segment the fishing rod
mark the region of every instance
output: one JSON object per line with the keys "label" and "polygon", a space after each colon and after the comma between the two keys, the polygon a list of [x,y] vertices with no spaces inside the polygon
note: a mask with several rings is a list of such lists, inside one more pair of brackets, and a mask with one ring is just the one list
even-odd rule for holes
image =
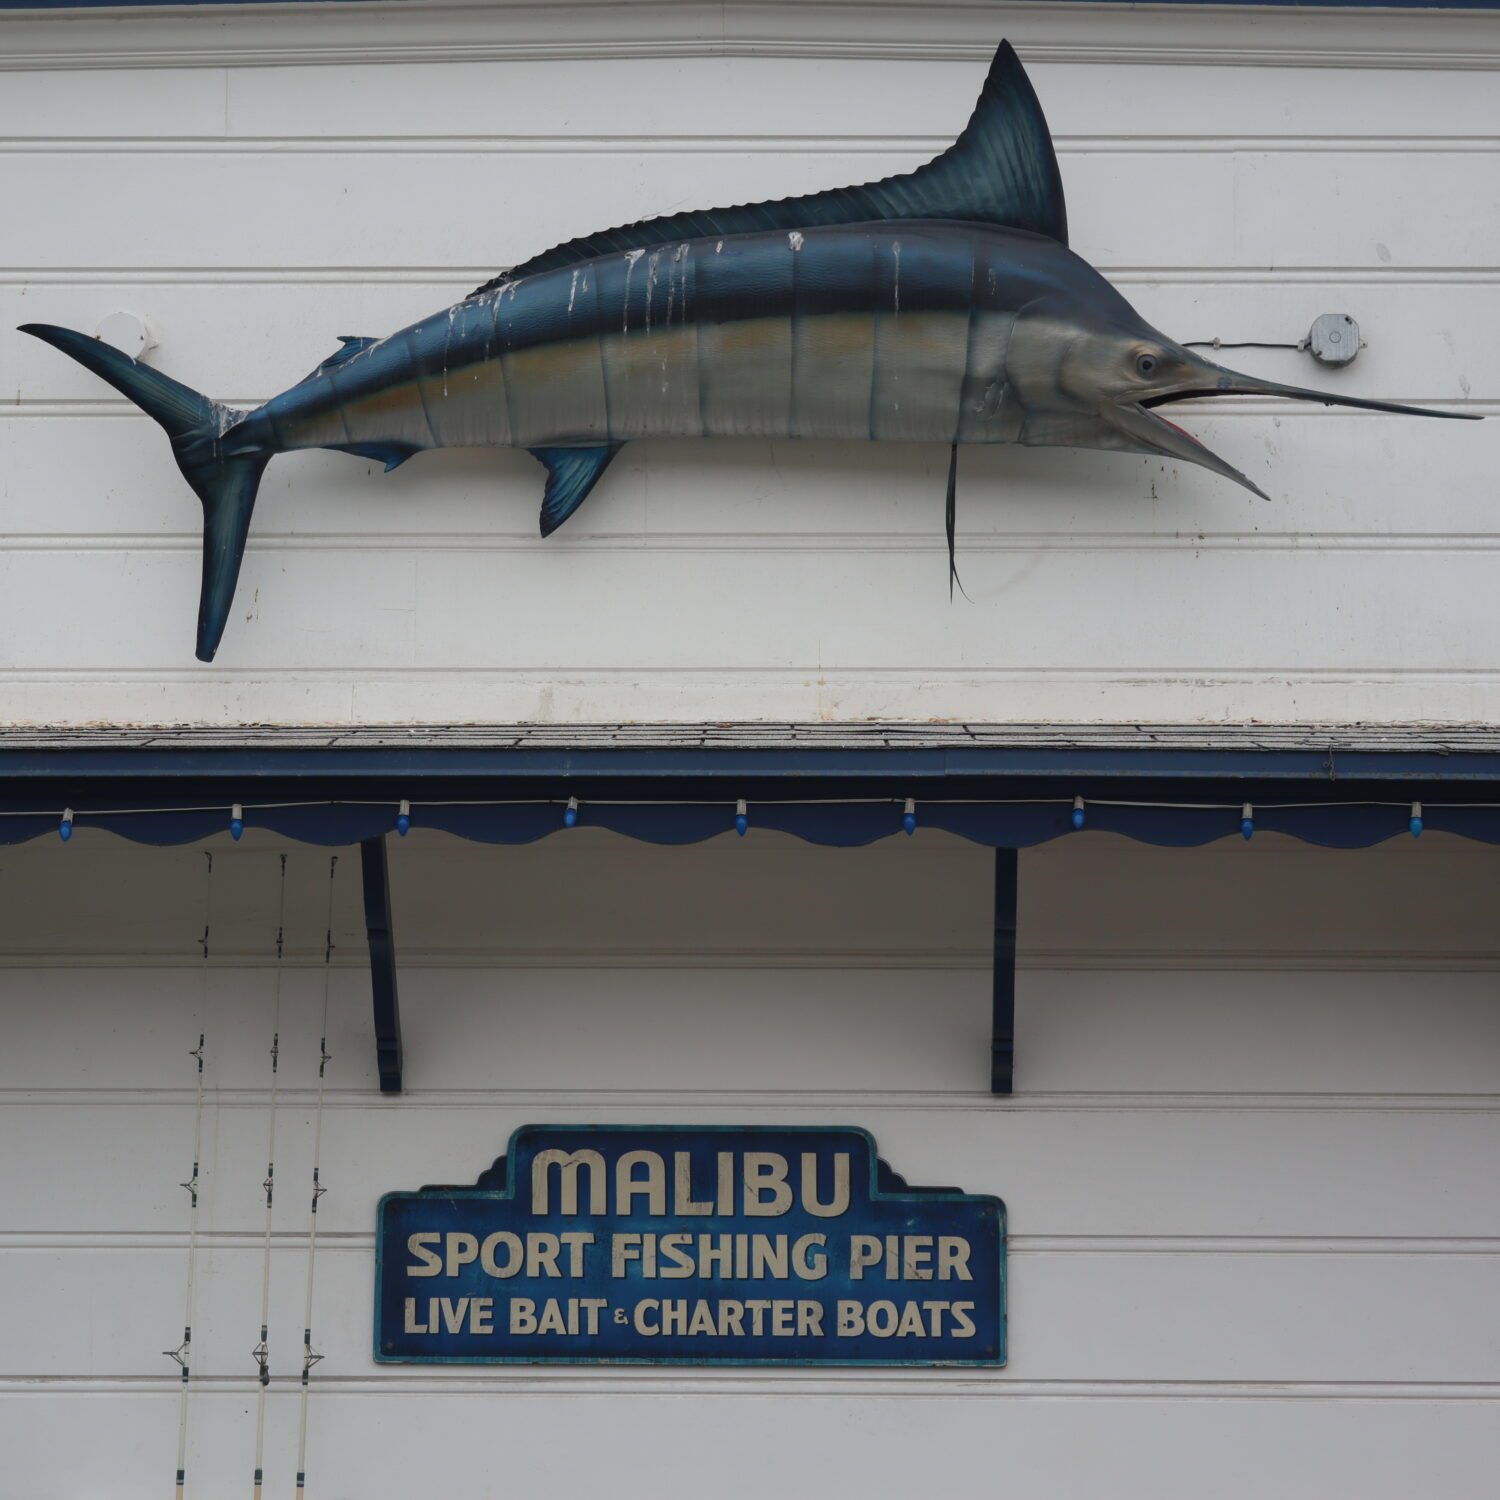
{"label": "fishing rod", "polygon": [[271,1260],[274,1181],[275,1132],[278,1090],[279,1042],[279,1019],[282,983],[287,855],[280,854],[280,884],[273,1010],[273,1034],[270,1052],[271,1080],[268,1133],[268,1166],[264,1183],[266,1215],[264,1233],[261,1302],[260,1339],[252,1354],[258,1368],[257,1425],[253,1490],[254,1500],[260,1500],[262,1491],[266,1396],[270,1378],[269,1370],[268,1325]]}
{"label": "fishing rod", "polygon": [[311,1368],[324,1357],[312,1349],[311,1334],[318,1203],[327,1190],[320,1183],[320,1161],[326,1067],[331,1058],[327,1048],[331,955],[333,947],[331,927],[335,871],[339,856],[330,857],[325,934],[325,958],[323,976],[318,1080],[306,1268],[304,1320],[304,1348],[301,1381],[298,1451],[295,1489],[297,1500],[304,1496],[309,1402],[309,1379]]}
{"label": "fishing rod", "polygon": [[213,860],[212,852],[205,851],[204,922],[201,940],[199,1019],[200,1028],[196,1048],[189,1052],[196,1065],[196,1092],[192,1170],[190,1178],[180,1185],[190,1194],[189,1225],[183,1338],[178,1347],[162,1352],[180,1366],[179,1430],[175,1479],[175,1500],[182,1500],[185,1492],[192,1332],[194,1308],[202,1121],[203,1117],[205,1040],[207,1023],[209,945],[211,927]]}

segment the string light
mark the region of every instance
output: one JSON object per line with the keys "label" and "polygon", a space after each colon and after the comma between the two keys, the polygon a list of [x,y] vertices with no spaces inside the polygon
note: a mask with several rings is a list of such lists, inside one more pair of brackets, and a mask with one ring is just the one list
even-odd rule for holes
{"label": "string light", "polygon": [[232,808],[229,827],[232,839],[237,842],[241,839],[244,829],[243,810],[241,804],[235,803]]}
{"label": "string light", "polygon": [[410,802],[406,799],[401,799],[396,820],[396,827],[399,835],[405,837],[409,831],[411,825],[410,810]]}
{"label": "string light", "polygon": [[[231,814],[230,822],[243,824],[245,805],[237,803],[226,809],[223,804],[119,806],[91,809],[89,816],[113,819],[177,817],[188,814]],[[1369,812],[1410,806],[1408,827],[1413,836],[1420,836],[1425,825],[1424,804],[1417,800],[1407,804],[1391,800],[1355,799],[1326,802],[1289,802],[1270,805],[1294,816],[1333,807]],[[1096,805],[1135,814],[1154,811],[1211,815],[1231,812],[1235,804],[1219,801],[1175,801],[1123,798],[1099,798]],[[1065,798],[1040,796],[1007,798],[952,798],[938,800],[959,809],[1069,808]],[[558,805],[555,796],[440,801],[425,805],[451,808],[518,809]],[[53,809],[0,807],[0,819],[58,818],[58,835],[65,843],[70,839],[78,816],[74,808]],[[250,803],[251,811],[334,809],[364,804],[339,799]],[[890,797],[810,798],[807,806],[890,807]],[[1071,799],[1071,827],[1079,830],[1086,826],[1088,805],[1080,794]],[[1500,812],[1500,800],[1453,802],[1451,810]],[[900,826],[910,835],[917,822],[915,798],[905,798]],[[570,828],[576,825],[581,801],[574,795],[566,801],[562,824]],[[677,806],[674,802],[606,800],[601,806]],[[410,828],[410,802],[401,800],[397,828],[404,833]],[[1254,819],[1254,807],[1241,803],[1241,820],[1247,815]],[[121,829],[122,837],[135,836]],[[793,799],[789,806],[803,805]]]}
{"label": "string light", "polygon": [[739,799],[736,805],[735,826],[738,836],[744,837],[748,829],[748,821],[747,804],[745,799]]}
{"label": "string light", "polygon": [[1252,838],[1255,830],[1253,806],[1247,802],[1242,806],[1240,825],[1240,831],[1244,839],[1248,841]]}

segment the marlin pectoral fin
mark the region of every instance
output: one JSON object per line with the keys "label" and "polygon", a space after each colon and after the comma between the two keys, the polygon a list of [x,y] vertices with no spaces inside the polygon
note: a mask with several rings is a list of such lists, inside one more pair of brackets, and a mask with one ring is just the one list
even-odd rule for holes
{"label": "marlin pectoral fin", "polygon": [[540,513],[540,533],[543,538],[548,537],[564,523],[582,503],[622,445],[617,443],[586,448],[533,448],[528,451],[548,468],[548,476]]}

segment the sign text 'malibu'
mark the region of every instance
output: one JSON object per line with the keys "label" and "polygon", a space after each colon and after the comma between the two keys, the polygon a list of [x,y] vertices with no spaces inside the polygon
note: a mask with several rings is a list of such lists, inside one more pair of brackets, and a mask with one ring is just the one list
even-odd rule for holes
{"label": "sign text 'malibu'", "polygon": [[1005,1209],[999,1199],[945,1188],[912,1188],[878,1159],[872,1137],[853,1128],[528,1126],[514,1133],[508,1151],[471,1187],[430,1187],[382,1198],[377,1227],[376,1359],[399,1362],[599,1362],[911,1364],[1001,1365],[1005,1359]]}

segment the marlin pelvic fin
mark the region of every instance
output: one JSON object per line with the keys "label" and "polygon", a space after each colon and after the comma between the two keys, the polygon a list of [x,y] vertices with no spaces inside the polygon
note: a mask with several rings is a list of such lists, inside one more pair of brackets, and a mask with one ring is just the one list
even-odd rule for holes
{"label": "marlin pelvic fin", "polygon": [[374,442],[330,445],[334,450],[383,464],[385,472],[389,473],[422,450],[411,445],[394,441],[384,442]]}
{"label": "marlin pelvic fin", "polygon": [[800,229],[886,220],[926,219],[957,220],[1028,230],[1067,243],[1066,213],[1061,177],[1049,131],[1037,97],[1013,48],[1003,40],[996,52],[972,116],[956,142],[935,159],[912,171],[865,184],[759,203],[666,215],[580,237],[541,253],[477,289],[475,295],[517,277],[577,263],[608,252],[647,248],[671,241],[776,229]]}
{"label": "marlin pelvic fin", "polygon": [[533,448],[528,451],[547,467],[548,473],[540,514],[540,535],[547,538],[562,525],[586,499],[595,484],[622,445],[617,443],[586,448]]}
{"label": "marlin pelvic fin", "polygon": [[271,453],[243,438],[235,445],[236,426],[246,414],[219,404],[90,336],[51,325],[32,324],[19,329],[62,351],[116,388],[164,428],[179,468],[201,501],[204,517],[202,572],[196,650],[199,660],[212,661],[223,634],[235,589],[260,479]]}

